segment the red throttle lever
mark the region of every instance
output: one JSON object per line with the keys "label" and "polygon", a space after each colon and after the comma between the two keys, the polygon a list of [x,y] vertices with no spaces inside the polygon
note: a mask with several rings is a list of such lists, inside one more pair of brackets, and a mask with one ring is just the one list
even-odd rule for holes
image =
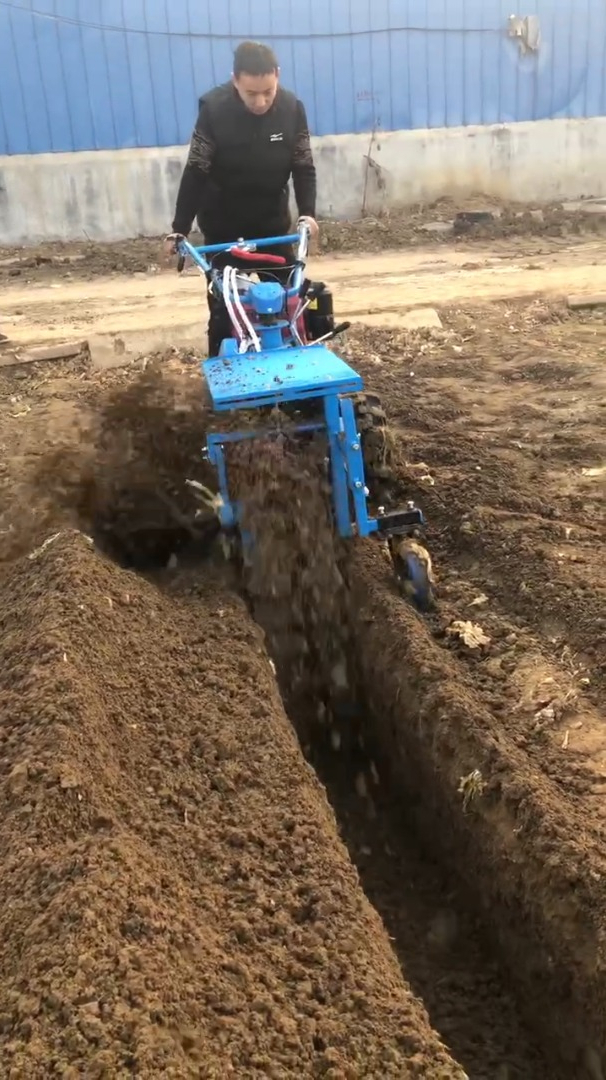
{"label": "red throttle lever", "polygon": [[230,249],[230,254],[244,261],[260,263],[267,265],[278,265],[282,266],[286,264],[286,258],[278,255],[266,254],[260,251],[254,252],[234,247]]}

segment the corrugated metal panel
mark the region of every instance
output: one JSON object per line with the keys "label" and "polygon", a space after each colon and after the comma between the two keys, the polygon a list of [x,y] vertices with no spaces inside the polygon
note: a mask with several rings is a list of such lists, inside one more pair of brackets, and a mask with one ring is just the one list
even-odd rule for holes
{"label": "corrugated metal panel", "polygon": [[305,101],[314,133],[323,134],[509,122],[562,116],[575,117],[602,115],[606,112],[606,6],[603,0],[533,0],[531,9],[517,9],[516,15],[538,14],[543,35],[539,53],[524,56],[506,33],[512,0],[309,0],[305,5],[296,0],[69,0],[0,0],[0,154],[184,144],[189,139],[200,92],[229,77],[233,45],[249,35],[272,43],[280,56],[283,80]]}

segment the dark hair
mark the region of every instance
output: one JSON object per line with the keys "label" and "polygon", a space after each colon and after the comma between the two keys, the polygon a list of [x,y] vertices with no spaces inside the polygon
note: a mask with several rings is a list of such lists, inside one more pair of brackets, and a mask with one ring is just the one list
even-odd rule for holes
{"label": "dark hair", "polygon": [[236,49],[234,54],[233,73],[236,78],[243,74],[258,76],[273,74],[278,71],[278,63],[275,53],[269,46],[253,41],[243,41]]}

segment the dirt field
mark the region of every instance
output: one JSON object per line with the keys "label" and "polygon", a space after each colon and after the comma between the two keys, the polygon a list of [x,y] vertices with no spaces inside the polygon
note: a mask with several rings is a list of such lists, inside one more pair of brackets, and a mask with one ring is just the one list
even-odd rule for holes
{"label": "dirt field", "polygon": [[[395,440],[401,493],[419,499],[429,521],[428,540],[438,575],[438,610],[422,620],[398,597],[381,551],[361,543],[349,554],[347,575],[356,601],[349,629],[350,661],[362,677],[344,715],[339,750],[321,741],[307,748],[314,770],[305,762],[286,714],[260,632],[222,569],[158,547],[171,569],[135,574],[117,566],[78,533],[64,532],[40,552],[40,544],[61,529],[96,526],[98,545],[117,537],[123,561],[126,494],[134,498],[140,529],[182,504],[184,477],[208,479],[197,452],[205,419],[197,360],[186,352],[164,356],[159,377],[147,356],[135,358],[138,333],[162,346],[160,321],[170,309],[172,333],[204,315],[199,284],[154,271],[135,277],[94,277],[96,266],[53,279],[53,263],[4,281],[0,314],[16,346],[0,352],[0,680],[3,873],[0,880],[0,1059],[6,1076],[198,1076],[469,1077],[473,1080],[603,1080],[606,1070],[604,957],[606,856],[604,836],[606,633],[605,479],[606,330],[602,311],[570,314],[561,296],[604,287],[605,241],[555,235],[545,228],[422,248],[418,223],[406,238],[416,249],[364,259],[322,258],[322,278],[335,284],[338,310],[356,323],[342,347],[385,402]],[[104,348],[66,360],[29,363],[18,351],[53,337],[93,338]],[[77,468],[92,433],[106,474],[70,488],[70,453]],[[408,310],[428,305],[438,309],[442,329],[401,330]],[[290,690],[284,699],[300,735],[300,703]],[[123,353],[114,342],[133,333]]]}
{"label": "dirt field", "polygon": [[2,836],[0,1001],[2,1074],[6,1076],[344,1076],[348,1075],[462,1077],[406,986],[378,917],[363,896],[320,785],[305,764],[281,704],[261,634],[233,593],[207,576],[194,587],[173,574],[167,593],[102,560],[83,535],[67,533],[2,575]]}
{"label": "dirt field", "polygon": [[[355,575],[361,587],[358,656],[372,687],[376,738],[400,781],[406,783],[448,866],[481,884],[471,887],[497,947],[504,951],[529,1008],[537,1002],[535,1024],[545,1039],[554,1039],[554,1019],[571,1056],[568,1075],[600,1076],[604,1067],[603,985],[600,959],[604,928],[604,711],[606,675],[605,423],[606,379],[603,363],[606,334],[602,313],[572,318],[562,305],[536,301],[443,311],[445,331],[414,342],[392,333],[361,330],[352,349],[374,354],[364,373],[386,400],[398,435],[405,486],[423,505],[431,523],[431,547],[440,574],[440,611],[423,626],[394,598],[392,585],[374,550],[355,554]],[[469,647],[453,630],[457,621],[469,621],[486,635],[485,644]],[[380,663],[386,681],[372,678]],[[387,357],[398,357],[396,372]]]}

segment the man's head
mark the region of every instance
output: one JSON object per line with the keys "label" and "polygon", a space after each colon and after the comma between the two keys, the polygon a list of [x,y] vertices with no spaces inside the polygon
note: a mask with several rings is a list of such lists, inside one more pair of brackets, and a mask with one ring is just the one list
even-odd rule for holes
{"label": "man's head", "polygon": [[265,45],[250,40],[239,44],[234,54],[233,83],[243,103],[255,115],[262,115],[269,111],[275,99],[278,88],[279,69],[276,57],[272,49]]}

